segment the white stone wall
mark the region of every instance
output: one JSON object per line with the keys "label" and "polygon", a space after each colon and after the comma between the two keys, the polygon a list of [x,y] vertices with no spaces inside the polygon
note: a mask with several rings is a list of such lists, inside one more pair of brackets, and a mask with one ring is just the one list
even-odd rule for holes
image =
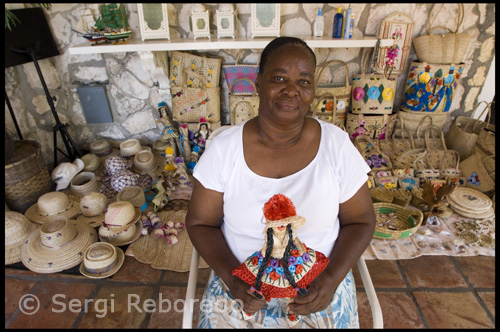
{"label": "white stone wall", "polygon": [[[152,53],[113,53],[86,55],[70,55],[67,48],[84,43],[85,39],[71,30],[76,24],[82,4],[54,4],[46,14],[61,55],[38,61],[51,95],[56,97],[55,106],[61,121],[67,125],[70,134],[80,147],[85,148],[90,141],[100,138],[112,139],[115,143],[128,138],[139,138],[145,145],[159,138],[160,131],[155,122],[159,116],[156,105],[163,100],[170,106],[171,102],[168,78],[163,70],[154,66]],[[465,58],[465,68],[450,110],[449,123],[457,116],[471,111],[484,87],[484,82],[494,56],[495,20],[495,5],[491,3],[466,3],[464,21],[460,30],[474,36]],[[24,139],[40,141],[46,162],[50,165],[53,160],[52,128],[55,123],[33,63],[22,65],[5,69],[5,87]],[[354,3],[350,6],[355,14],[353,38],[376,35],[378,27],[384,18],[395,12],[402,12],[413,18],[415,24],[413,38],[424,34],[432,4]],[[295,36],[312,34],[312,26],[318,8],[322,6],[325,25],[324,36],[332,35],[332,25],[337,6],[347,9],[348,4],[296,4],[281,4],[281,35]],[[114,122],[102,124],[87,124],[76,88],[85,83],[104,83]],[[318,63],[334,59],[340,59],[348,64],[350,77],[359,72],[363,48],[347,49],[316,49]],[[193,38],[188,25],[192,4],[177,4],[169,4],[170,33],[172,37]],[[237,11],[237,35],[250,36],[250,4],[234,4]],[[227,85],[222,74],[220,81],[221,91],[222,124],[229,123]],[[453,28],[453,21],[448,17],[455,17],[456,6],[449,4],[443,10],[435,24]],[[133,36],[140,38],[136,4],[126,4]],[[237,50],[205,51],[207,55],[220,57],[223,64],[234,63]],[[400,107],[407,73],[401,73],[398,78],[395,107]],[[6,103],[5,116],[6,130],[14,140],[18,138]],[[220,4],[204,4],[211,12],[211,32],[216,35],[216,28],[213,24],[216,10]],[[333,75],[333,81],[343,82],[344,78],[343,68],[326,74],[326,79]],[[258,53],[248,50],[242,59],[244,63],[256,63]],[[94,12],[98,13],[97,4],[87,4]],[[417,60],[412,46],[410,60]],[[62,141],[58,138],[58,146],[65,151]]]}

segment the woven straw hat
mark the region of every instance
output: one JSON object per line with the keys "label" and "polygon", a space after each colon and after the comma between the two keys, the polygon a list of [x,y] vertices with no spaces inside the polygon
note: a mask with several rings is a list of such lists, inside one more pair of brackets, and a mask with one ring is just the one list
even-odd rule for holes
{"label": "woven straw hat", "polygon": [[105,230],[105,227],[101,226],[99,229],[99,237],[102,242],[109,243],[115,246],[121,246],[129,244],[137,240],[141,236],[142,232],[142,221],[137,219],[137,222],[131,225],[131,226],[117,234],[112,236],[102,236],[102,234]]}
{"label": "woven straw hat", "polygon": [[41,224],[48,222],[60,216],[64,216],[70,219],[80,213],[79,207],[72,201],[69,198],[64,192],[48,192],[39,197],[36,203],[29,207],[25,212],[25,216],[32,221]]}
{"label": "woven straw hat", "polygon": [[[120,201],[109,204],[107,210],[105,214],[105,219],[103,225],[101,225],[99,232],[100,235],[110,237],[115,235],[125,230],[132,225],[139,219],[141,214],[140,209],[133,206],[133,204],[127,201]],[[101,232],[101,228],[103,229]]]}
{"label": "woven straw hat", "polygon": [[117,201],[127,201],[131,203],[134,207],[139,208],[142,212],[147,206],[144,190],[138,186],[129,186],[124,188],[118,193],[117,197]]}
{"label": "woven straw hat", "polygon": [[65,217],[60,217],[42,225],[39,230],[32,233],[21,247],[21,254],[22,262],[29,270],[40,273],[53,273],[62,271],[73,267],[81,263],[83,259],[83,254],[89,246],[97,241],[97,236],[96,232],[89,224],[69,219]]}
{"label": "woven straw hat", "polygon": [[123,250],[108,243],[98,242],[89,246],[85,252],[84,255],[83,261],[80,266],[80,272],[85,276],[96,279],[105,278],[111,276],[117,272],[123,264],[125,256]]}
{"label": "woven straw hat", "polygon": [[118,155],[119,153],[118,149],[114,148],[112,148],[110,144],[107,140],[101,139],[102,140],[97,140],[90,143],[89,148],[91,153],[96,155],[101,158],[101,162],[103,162],[109,157]]}
{"label": "woven straw hat", "polygon": [[14,211],[5,211],[5,265],[16,263],[21,261],[21,247],[30,233],[38,229],[40,225],[32,222],[21,213]]}
{"label": "woven straw hat", "polygon": [[99,188],[99,184],[97,182],[95,174],[91,172],[82,172],[74,177],[71,183],[71,193],[76,196],[83,196],[91,192],[98,192]]}
{"label": "woven straw hat", "polygon": [[83,161],[77,157],[72,163],[64,162],[55,167],[51,174],[52,180],[57,184],[56,191],[64,189],[68,187],[72,179],[83,169],[84,165]]}
{"label": "woven straw hat", "polygon": [[165,149],[170,145],[166,142],[164,142],[160,140],[156,140],[158,141],[153,142],[153,146],[152,151],[163,156],[165,156]]}
{"label": "woven straw hat", "polygon": [[154,154],[152,151],[144,150],[137,153],[134,157],[134,168],[138,173],[143,174],[147,174],[153,177],[153,178],[157,178],[162,172],[165,162],[165,158],[158,154]]}
{"label": "woven straw hat", "polygon": [[90,153],[85,155],[80,159],[84,162],[84,164],[83,171],[92,172],[96,172],[102,165],[101,160],[97,155]]}
{"label": "woven straw hat", "polygon": [[96,192],[91,192],[82,197],[80,201],[80,210],[82,214],[78,216],[77,220],[89,223],[92,227],[96,227],[101,225],[104,220],[106,208],[108,204],[108,198],[104,194]]}
{"label": "woven straw hat", "polygon": [[140,143],[139,140],[135,139],[129,139],[120,143],[120,155],[124,157],[134,156],[136,154],[142,150],[143,150],[143,148]]}
{"label": "woven straw hat", "polygon": [[128,160],[117,156],[113,156],[106,159],[105,164],[106,170],[109,175],[112,175],[120,171],[126,170],[132,167],[133,163],[133,161],[132,160]]}

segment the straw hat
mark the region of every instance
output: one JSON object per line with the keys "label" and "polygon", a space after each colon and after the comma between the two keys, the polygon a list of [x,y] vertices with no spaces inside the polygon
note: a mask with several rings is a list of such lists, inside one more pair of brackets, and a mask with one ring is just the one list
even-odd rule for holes
{"label": "straw hat", "polygon": [[80,266],[80,272],[85,276],[96,279],[104,278],[114,275],[120,268],[124,261],[124,254],[123,250],[108,243],[98,242],[89,246],[85,252],[84,255],[83,261]]}
{"label": "straw hat", "polygon": [[139,152],[143,149],[138,139],[129,139],[120,143],[120,154],[122,157],[126,157],[133,156]]}
{"label": "straw hat", "polygon": [[126,187],[131,186],[138,186],[144,189],[149,189],[152,181],[152,177],[146,174],[140,175],[128,170],[124,170],[116,173],[113,175],[110,183],[111,187],[117,192],[119,192]]}
{"label": "straw hat", "polygon": [[21,254],[22,262],[29,270],[40,273],[53,273],[62,271],[73,267],[81,263],[83,259],[83,254],[89,246],[97,241],[97,236],[96,232],[89,224],[69,219],[65,217],[61,217],[44,224],[36,231],[31,234],[21,248]]}
{"label": "straw hat", "polygon": [[117,172],[131,168],[133,164],[133,160],[128,160],[117,156],[113,156],[106,159],[105,164],[106,169],[107,173],[111,176]]}
{"label": "straw hat", "polygon": [[152,151],[144,150],[137,153],[134,158],[134,169],[140,174],[147,174],[153,177],[153,178],[157,178],[162,172],[165,162],[165,158],[158,154],[154,154]]}
{"label": "straw hat", "polygon": [[129,227],[123,231],[115,235],[111,236],[104,236],[101,234],[106,229],[102,225],[99,229],[99,237],[102,242],[109,243],[115,246],[121,246],[129,244],[137,240],[141,236],[142,232],[142,221],[137,219],[137,222],[133,224]]}
{"label": "straw hat", "polygon": [[70,219],[80,213],[79,207],[72,201],[69,198],[64,192],[48,192],[39,197],[36,203],[29,207],[25,212],[25,216],[32,221],[41,224],[48,222],[60,216],[64,216]]}
{"label": "straw hat", "polygon": [[139,219],[141,214],[140,209],[133,206],[133,204],[127,201],[120,201],[109,204],[107,210],[105,214],[105,219],[99,230],[99,235],[106,237],[110,237],[116,235],[121,232],[125,230],[134,224]]}
{"label": "straw hat", "polygon": [[112,148],[110,144],[107,140],[101,139],[102,140],[97,140],[90,143],[89,147],[91,155],[92,154],[94,154],[101,158],[101,162],[103,162],[109,157],[118,155],[119,153],[118,149],[114,148]]}
{"label": "straw hat", "polygon": [[82,160],[84,164],[83,171],[92,172],[96,172],[102,165],[101,160],[97,155],[90,153],[83,156],[82,156],[81,160]]}
{"label": "straw hat", "polygon": [[5,265],[16,263],[21,261],[21,247],[24,242],[31,232],[39,228],[40,225],[32,222],[21,213],[14,211],[5,211]]}
{"label": "straw hat", "polygon": [[153,146],[152,151],[163,156],[165,156],[165,149],[170,145],[166,142],[164,142],[160,140],[156,140],[158,141],[153,142]]}
{"label": "straw hat", "polygon": [[91,192],[97,192],[99,189],[99,185],[97,182],[95,174],[91,172],[82,172],[74,177],[71,183],[71,193],[76,196],[83,196]]}
{"label": "straw hat", "polygon": [[137,186],[129,186],[124,188],[118,193],[117,197],[117,201],[127,201],[133,204],[133,206],[138,208],[142,211],[147,208],[147,204],[144,191],[141,187]]}
{"label": "straw hat", "polygon": [[52,180],[57,184],[56,191],[64,189],[68,187],[72,179],[83,169],[84,165],[83,161],[77,157],[72,163],[64,162],[55,167],[51,174]]}
{"label": "straw hat", "polygon": [[78,216],[77,220],[89,223],[92,227],[96,227],[101,225],[104,220],[105,216],[105,211],[108,204],[108,198],[104,194],[96,192],[91,192],[82,197],[80,201],[80,210],[82,214]]}

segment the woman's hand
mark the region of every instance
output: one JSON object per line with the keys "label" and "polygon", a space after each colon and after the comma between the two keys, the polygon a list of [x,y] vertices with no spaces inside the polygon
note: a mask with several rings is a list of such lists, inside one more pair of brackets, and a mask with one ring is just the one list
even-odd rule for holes
{"label": "woman's hand", "polygon": [[239,302],[241,301],[242,309],[245,313],[252,314],[259,310],[267,303],[264,298],[260,299],[253,295],[250,289],[250,285],[246,283],[240,279],[236,277],[231,277],[231,283],[228,287],[234,299]]}

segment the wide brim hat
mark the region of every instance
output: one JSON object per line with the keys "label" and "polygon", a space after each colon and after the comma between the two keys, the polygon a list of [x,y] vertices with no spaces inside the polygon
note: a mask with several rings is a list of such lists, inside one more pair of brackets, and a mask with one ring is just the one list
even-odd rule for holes
{"label": "wide brim hat", "polygon": [[99,237],[100,241],[111,244],[115,246],[123,246],[131,243],[135,241],[140,237],[142,233],[142,229],[143,225],[141,220],[137,220],[134,224],[117,234],[109,237],[101,235],[102,231],[107,228],[102,225],[100,226],[99,231]]}
{"label": "wide brim hat", "polygon": [[102,233],[100,229],[99,234],[101,235],[109,237],[113,236],[125,230],[133,224],[135,224],[142,214],[139,208],[133,206],[133,204],[127,201],[117,201],[109,204],[105,214],[105,219],[103,225],[100,227],[103,228]]}
{"label": "wide brim hat", "polygon": [[21,246],[33,231],[37,230],[41,225],[32,222],[22,214],[15,211],[5,211],[5,265],[16,263],[21,261]]}
{"label": "wide brim hat", "polygon": [[108,198],[104,194],[96,192],[92,192],[82,197],[80,201],[80,208],[81,214],[76,219],[80,221],[89,223],[93,227],[97,227],[101,225],[104,221],[105,217],[105,212],[108,205]]}
{"label": "wide brim hat", "polygon": [[36,203],[29,207],[24,214],[27,218],[36,223],[43,224],[61,216],[72,218],[81,212],[80,211],[76,201],[72,200],[69,196],[62,192],[48,192],[39,197]]}
{"label": "wide brim hat", "polygon": [[133,204],[135,208],[139,208],[142,212],[147,206],[147,204],[144,191],[141,187],[137,186],[129,186],[124,188],[118,193],[117,197],[117,201],[127,201]]}
{"label": "wide brim hat", "polygon": [[85,252],[83,261],[80,266],[80,273],[87,277],[95,279],[102,279],[114,275],[120,269],[123,264],[125,256],[122,249],[105,242],[98,242],[89,246]]}
{"label": "wide brim hat", "polygon": [[97,241],[97,233],[89,224],[69,219],[65,217],[60,217],[42,225],[38,231],[32,232],[21,248],[21,256],[23,265],[30,270],[39,273],[53,273],[62,271],[76,266],[82,262],[83,258],[83,254],[88,247]]}

